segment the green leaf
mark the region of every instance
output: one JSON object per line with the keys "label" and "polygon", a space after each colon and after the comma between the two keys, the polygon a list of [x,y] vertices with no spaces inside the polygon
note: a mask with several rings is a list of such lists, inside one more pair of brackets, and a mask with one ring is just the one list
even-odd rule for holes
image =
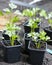
{"label": "green leaf", "polygon": [[13,23],[15,23],[19,21],[20,19],[20,18],[16,16],[12,18],[9,20]]}
{"label": "green leaf", "polygon": [[39,33],[39,36],[40,40],[46,41],[50,39],[50,37],[46,35],[46,32],[42,31]]}
{"label": "green leaf", "polygon": [[2,11],[0,11],[0,16],[4,15]]}
{"label": "green leaf", "polygon": [[33,19],[29,19],[29,21],[28,26],[29,26],[34,29],[37,28],[38,28],[38,24],[34,21],[37,21]]}
{"label": "green leaf", "polygon": [[52,19],[48,19],[48,23],[51,24],[52,24]]}
{"label": "green leaf", "polygon": [[45,31],[41,31],[40,34],[41,36],[45,36],[46,34],[46,32]]}
{"label": "green leaf", "polygon": [[40,9],[41,8],[33,8],[32,11],[33,11],[33,15],[36,16],[36,15]]}
{"label": "green leaf", "polygon": [[35,21],[36,23],[37,21],[37,23],[41,21],[41,19],[40,18],[36,18]]}
{"label": "green leaf", "polygon": [[25,9],[25,11],[24,9],[22,14],[25,16],[32,17],[33,16],[33,12],[29,9]]}
{"label": "green leaf", "polygon": [[39,14],[41,15],[39,16],[46,18],[47,16],[47,12],[46,11],[42,9]]}
{"label": "green leaf", "polygon": [[17,7],[18,6],[13,3],[9,3],[9,7],[12,9],[16,9]]}
{"label": "green leaf", "polygon": [[49,36],[46,36],[46,41],[51,39],[50,38]]}
{"label": "green leaf", "polygon": [[38,27],[37,23],[33,23],[35,24],[32,24],[32,28],[35,28],[33,29],[37,28],[38,28]]}

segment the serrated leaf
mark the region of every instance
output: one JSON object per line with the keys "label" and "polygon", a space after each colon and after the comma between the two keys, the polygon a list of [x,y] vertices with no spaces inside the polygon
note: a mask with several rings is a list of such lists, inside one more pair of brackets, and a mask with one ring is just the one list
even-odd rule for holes
{"label": "serrated leaf", "polygon": [[32,17],[33,16],[33,12],[29,9],[25,9],[27,10],[23,10],[23,15],[25,16]]}
{"label": "serrated leaf", "polygon": [[46,41],[51,39],[50,38],[49,36],[46,36]]}

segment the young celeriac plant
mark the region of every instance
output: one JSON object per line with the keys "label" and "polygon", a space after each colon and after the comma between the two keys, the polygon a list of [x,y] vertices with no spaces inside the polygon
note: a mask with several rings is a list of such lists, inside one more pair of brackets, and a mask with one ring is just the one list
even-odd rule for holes
{"label": "young celeriac plant", "polygon": [[32,42],[33,40],[36,46],[34,47],[39,48],[40,48],[40,43],[38,43],[38,39],[39,33],[35,32],[31,32],[33,33],[28,33],[28,37],[31,37],[32,38]]}
{"label": "young celeriac plant", "polygon": [[48,15],[47,12],[43,9],[42,9],[39,14],[40,14],[40,17],[44,17],[46,19]]}
{"label": "young celeriac plant", "polygon": [[39,39],[43,41],[46,41],[50,39],[50,37],[46,35],[46,32],[45,31],[41,31],[39,34]]}
{"label": "young celeriac plant", "polygon": [[[38,37],[40,41],[47,42],[45,41],[50,40],[50,37],[46,35],[46,32],[44,31],[42,31],[40,32]],[[37,48],[38,48],[42,47],[41,46],[40,42],[38,40],[37,46],[36,44]]]}
{"label": "young celeriac plant", "polygon": [[[44,31],[42,31],[40,32],[38,37],[40,41],[47,42],[45,41],[50,40],[50,37],[46,35],[46,32]],[[38,48],[42,47],[41,46],[40,42],[38,40],[37,46],[36,44],[37,48]]]}
{"label": "young celeriac plant", "polygon": [[[9,3],[9,8],[6,8],[2,10],[8,15],[8,14],[11,14],[9,15],[9,20],[13,20],[15,22],[15,21],[18,21],[20,18],[17,15],[21,15],[22,16],[21,12],[19,10],[16,10],[17,9],[17,5],[14,4],[14,3]],[[15,11],[14,11],[15,10]],[[13,14],[14,14],[14,15]],[[12,17],[13,17],[13,18]]]}
{"label": "young celeriac plant", "polygon": [[42,31],[40,33],[34,32],[28,34],[28,37],[31,37],[34,42],[35,42],[36,48],[40,48],[41,46],[41,45],[40,41],[47,42],[45,41],[50,40],[50,37],[48,36],[46,36],[46,32]]}
{"label": "young celeriac plant", "polygon": [[31,32],[34,32],[34,29],[37,28],[38,28],[38,24],[41,20],[38,18],[34,19],[29,19],[28,27],[29,25],[31,28]]}
{"label": "young celeriac plant", "polygon": [[52,29],[52,13],[51,11],[48,15],[48,19],[47,17],[49,25],[49,27],[50,25]]}
{"label": "young celeriac plant", "polygon": [[[23,16],[27,16],[28,18],[28,22],[27,26],[31,27],[31,32],[34,32],[34,29],[37,28],[38,28],[38,23],[42,20],[40,18],[36,17],[35,16],[40,9],[38,8],[35,8],[31,9],[27,9],[23,10],[23,14],[22,12]],[[35,17],[35,18],[34,19],[34,17]]]}
{"label": "young celeriac plant", "polygon": [[5,34],[9,35],[10,39],[10,43],[12,47],[13,46],[15,45],[14,42],[16,39],[20,40],[20,37],[17,33],[16,35],[16,31],[20,31],[22,29],[20,27],[15,25],[17,19],[19,22],[19,19],[15,17],[13,18],[9,21],[10,22],[6,24],[6,30]]}
{"label": "young celeriac plant", "polygon": [[29,9],[25,9],[24,11],[23,9],[22,15],[25,16],[29,17],[29,18],[33,17],[33,11]]}
{"label": "young celeriac plant", "polygon": [[18,6],[13,3],[9,3],[9,8],[6,8],[2,10],[7,13],[12,13],[14,9],[18,8],[16,7]]}
{"label": "young celeriac plant", "polygon": [[21,15],[22,17],[22,12],[21,14],[20,10],[17,9],[17,5],[13,3],[9,3],[9,8],[6,8],[2,10],[7,14],[13,13],[17,15]]}
{"label": "young celeriac plant", "polygon": [[41,9],[37,7],[32,9],[33,13],[33,16],[36,17],[37,15],[38,13],[39,15],[40,10]]}
{"label": "young celeriac plant", "polygon": [[23,13],[22,11],[23,16],[26,16],[30,18],[32,17],[36,17],[36,16],[38,12],[39,10],[40,12],[40,8],[33,8],[31,9],[27,9],[23,10]]}

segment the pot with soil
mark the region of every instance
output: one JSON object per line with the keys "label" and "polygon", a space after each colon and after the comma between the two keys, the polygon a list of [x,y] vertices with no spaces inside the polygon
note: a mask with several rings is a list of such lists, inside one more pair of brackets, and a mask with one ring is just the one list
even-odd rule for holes
{"label": "pot with soil", "polygon": [[23,10],[23,16],[26,16],[28,18],[26,22],[23,24],[25,33],[30,33],[31,31],[32,28],[35,32],[39,32],[40,21],[41,21],[39,17],[36,15],[40,13],[38,11],[41,9],[37,8],[33,8],[31,11],[31,9],[27,9]]}
{"label": "pot with soil", "polygon": [[51,40],[52,38],[52,29],[50,25],[49,27],[45,27],[44,29],[48,36],[50,36]]}
{"label": "pot with soil", "polygon": [[44,28],[45,31],[50,38],[50,41],[48,41],[48,44],[51,44],[52,46],[51,42],[52,44],[52,19],[50,17],[48,20],[49,26]]}
{"label": "pot with soil", "polygon": [[2,40],[3,50],[4,54],[3,52],[4,56],[4,61],[10,63],[18,62],[19,61],[21,56],[20,51],[22,45],[20,41],[20,37],[18,33],[15,32],[18,31],[18,32],[22,29],[20,27],[15,25],[16,21],[16,17],[12,18],[11,18],[9,22],[9,23],[6,24],[4,35],[3,34],[4,39]]}
{"label": "pot with soil", "polygon": [[20,61],[21,54],[19,53],[21,53],[20,50],[22,45],[19,41],[15,41],[15,45],[13,46],[10,45],[10,40],[3,40],[2,42],[3,48],[3,52],[4,56],[3,60],[8,63],[12,63]]}
{"label": "pot with soil", "polygon": [[[25,33],[30,33],[31,32],[31,26],[33,26],[33,24],[34,24],[34,30],[35,32],[39,32],[39,24],[37,25],[37,23],[35,23],[35,24],[34,23],[33,24],[32,23],[26,22],[23,25],[24,26],[24,31]],[[38,27],[36,27],[36,24]],[[30,26],[31,23],[32,25]]]}
{"label": "pot with soil", "polygon": [[[20,30],[19,26],[18,28],[14,26],[14,23],[10,28],[10,25],[8,27],[5,33],[5,34],[9,36],[9,38],[6,37],[8,36],[3,36],[4,38],[2,41],[3,48],[4,54],[3,52],[4,56],[4,61],[10,63],[18,62],[20,60],[21,54],[20,56],[20,51],[22,44],[18,41],[16,40],[20,40],[20,39],[19,35],[14,32],[17,30],[19,31]],[[11,24],[9,23],[6,25]]]}
{"label": "pot with soil", "polygon": [[34,41],[30,41],[28,47],[30,55],[30,61],[32,65],[42,65],[43,61],[44,55],[46,51],[47,44],[45,42],[39,41],[41,45],[41,47],[39,48],[37,48]]}
{"label": "pot with soil", "polygon": [[30,58],[30,61],[32,65],[42,65],[45,52],[47,47],[47,43],[44,41],[48,41],[46,40],[50,39],[47,35],[46,37],[46,32],[42,31],[38,32],[40,33],[34,32],[33,32],[27,35],[30,36],[31,36],[32,40],[33,41],[30,41],[28,46]]}
{"label": "pot with soil", "polygon": [[[18,41],[16,41],[20,39],[19,35],[14,32],[17,30],[15,26],[14,28],[14,23],[11,28],[9,25],[5,33],[6,34],[9,36],[9,40],[6,35],[5,38],[3,35],[4,38],[2,42],[3,48],[4,54],[3,52],[4,56],[4,61],[10,63],[18,62],[20,60],[21,54],[20,56],[20,51],[22,44]],[[8,22],[7,26],[9,24]],[[18,30],[19,32],[19,27]],[[9,28],[10,28],[10,29],[9,30]]]}
{"label": "pot with soil", "polygon": [[51,39],[46,42],[50,45],[52,45],[52,29],[49,25],[49,27],[45,27],[44,29],[47,34],[50,38]]}

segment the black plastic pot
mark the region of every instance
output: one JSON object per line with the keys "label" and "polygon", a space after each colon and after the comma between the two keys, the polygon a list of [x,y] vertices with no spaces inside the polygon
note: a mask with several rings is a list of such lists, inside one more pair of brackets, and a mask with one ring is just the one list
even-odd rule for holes
{"label": "black plastic pot", "polygon": [[[25,55],[26,61],[26,62],[30,64],[29,52],[28,45],[29,45],[29,41],[32,39],[29,37],[27,37],[27,33],[24,34],[24,38],[25,44],[23,49],[21,49],[22,56],[23,55]],[[25,60],[25,59],[24,58],[24,60]]]}
{"label": "black plastic pot", "polygon": [[42,65],[44,56],[46,49],[42,50],[31,48],[31,46],[33,43],[34,42],[30,41],[28,47],[30,55],[30,61],[32,65]]}
{"label": "black plastic pot", "polygon": [[51,41],[49,40],[46,42],[50,45],[52,45],[52,30],[49,29],[49,27],[45,27],[44,29],[48,36],[50,37]]}
{"label": "black plastic pot", "polygon": [[5,30],[2,32],[2,36],[3,36],[5,40],[10,40],[10,39],[9,35],[5,34],[6,31]]}
{"label": "black plastic pot", "polygon": [[[26,33],[30,33],[31,31],[31,27],[26,25],[29,23],[27,22],[26,22],[23,24],[24,28],[24,32]],[[36,32],[39,32],[39,28],[37,28],[33,30]]]}
{"label": "black plastic pot", "polygon": [[52,39],[52,30],[49,30],[49,27],[45,27],[44,29],[48,36]]}
{"label": "black plastic pot", "polygon": [[31,38],[27,36],[27,32],[26,34],[25,32],[24,37],[25,44],[25,48],[28,52],[28,46],[29,42],[31,39]]}
{"label": "black plastic pot", "polygon": [[16,43],[19,45],[11,46],[6,46],[5,43],[2,42],[3,48],[4,60],[5,62],[10,63],[14,63],[20,61],[20,57],[21,57],[20,51],[22,44],[18,42]]}

